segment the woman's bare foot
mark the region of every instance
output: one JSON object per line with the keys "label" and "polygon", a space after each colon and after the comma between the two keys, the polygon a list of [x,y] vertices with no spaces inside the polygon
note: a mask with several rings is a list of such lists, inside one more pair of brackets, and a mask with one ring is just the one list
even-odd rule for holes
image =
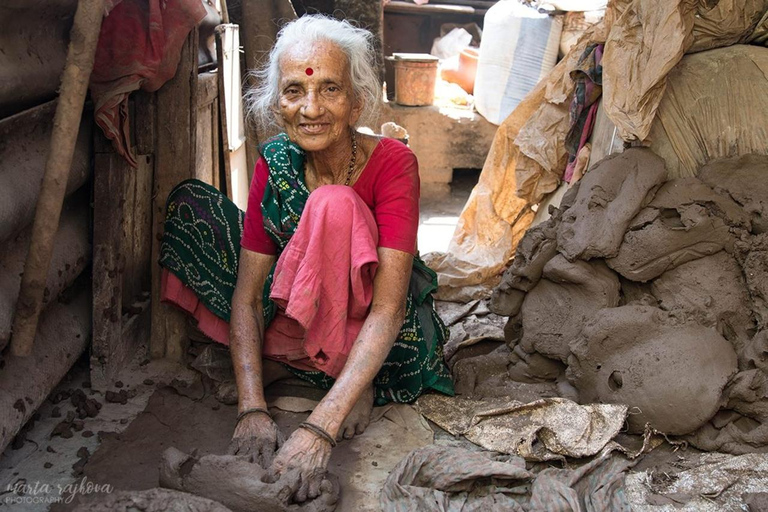
{"label": "woman's bare foot", "polygon": [[[286,379],[294,376],[282,365],[274,361],[263,359],[263,373],[262,380],[264,389],[276,381]],[[238,393],[235,381],[233,379],[219,383],[215,392],[215,396],[218,401],[227,405],[236,405],[238,402]]]}
{"label": "woman's bare foot", "polygon": [[262,384],[265,389],[271,384],[277,381],[287,379],[293,377],[293,374],[280,363],[267,359],[263,359],[262,365],[263,369]]}
{"label": "woman's bare foot", "polygon": [[337,440],[346,439],[350,439],[356,435],[362,434],[370,423],[371,416],[374,398],[374,390],[372,385],[367,388],[343,423],[337,435]]}

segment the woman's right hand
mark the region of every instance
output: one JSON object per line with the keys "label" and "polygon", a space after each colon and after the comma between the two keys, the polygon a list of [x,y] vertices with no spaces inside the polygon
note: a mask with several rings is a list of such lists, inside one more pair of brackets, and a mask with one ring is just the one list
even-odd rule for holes
{"label": "woman's right hand", "polygon": [[229,455],[238,455],[249,456],[263,468],[269,468],[273,459],[283,442],[282,434],[270,416],[256,412],[244,416],[236,426],[228,451]]}

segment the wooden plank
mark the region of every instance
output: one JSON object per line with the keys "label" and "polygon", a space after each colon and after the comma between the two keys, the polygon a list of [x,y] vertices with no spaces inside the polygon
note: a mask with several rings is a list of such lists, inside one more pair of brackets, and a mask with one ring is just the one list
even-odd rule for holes
{"label": "wooden plank", "polygon": [[384,6],[385,13],[401,13],[425,15],[440,14],[457,14],[475,16],[484,16],[488,9],[471,7],[471,6],[439,4],[428,4],[420,5],[398,0],[393,0]]}
{"label": "wooden plank", "polygon": [[92,355],[92,378],[95,387],[100,389],[107,386],[115,369],[114,351],[121,345],[121,315],[123,296],[122,290],[123,276],[121,270],[121,250],[123,242],[124,207],[126,203],[126,179],[129,167],[128,163],[116,153],[96,153],[94,157],[94,201],[93,256],[93,306],[92,329],[93,334]]}
{"label": "wooden plank", "polygon": [[[213,184],[214,180],[214,160],[218,160],[218,155],[213,153],[214,146],[213,139],[213,120],[212,116],[213,104],[210,103],[198,109],[197,118],[197,137],[196,144],[199,150],[196,165],[195,177],[200,180],[209,184]],[[214,121],[218,124],[218,119]]]}
{"label": "wooden plank", "polygon": [[197,99],[196,100],[198,113],[196,117],[197,127],[196,146],[199,150],[196,165],[195,177],[200,180],[213,185],[218,181],[218,122],[218,117],[214,117],[214,111],[217,112],[219,89],[219,83],[218,72],[206,72],[198,75]]}
{"label": "wooden plank", "polygon": [[211,112],[212,140],[213,148],[213,186],[221,191],[221,181],[220,179],[221,169],[220,160],[221,162],[220,143],[221,135],[220,130],[219,105],[218,101],[212,103]]}
{"label": "wooden plank", "polygon": [[440,3],[444,4],[468,6],[476,8],[488,9],[494,5],[498,0],[441,0]]}
{"label": "wooden plank", "polygon": [[155,143],[155,122],[156,94],[140,90],[133,93],[134,114],[133,119],[133,125],[134,143],[136,147],[136,154],[143,155],[148,155],[154,153]]}
{"label": "wooden plank", "polygon": [[247,205],[249,186],[249,176],[246,153],[242,158],[234,155],[244,144],[246,140],[243,112],[239,49],[239,26],[230,24],[220,25],[216,28],[218,63],[219,61],[219,102],[225,174],[227,183],[227,195],[240,209],[245,210]]}
{"label": "wooden plank", "polygon": [[136,172],[136,181],[135,204],[132,214],[134,218],[132,242],[135,248],[134,257],[134,269],[131,277],[136,283],[138,292],[131,297],[131,301],[133,302],[144,296],[148,299],[151,288],[152,227],[152,193],[154,162],[152,155],[137,155],[138,168]]}
{"label": "wooden plank", "polygon": [[214,71],[212,72],[199,73],[197,80],[196,103],[198,108],[204,108],[218,98],[219,92],[218,73]]}
{"label": "wooden plank", "polygon": [[188,36],[183,46],[176,75],[157,92],[157,107],[155,167],[153,192],[152,281],[150,354],[154,358],[165,357],[181,361],[187,349],[186,320],[183,314],[171,306],[160,303],[161,268],[158,263],[165,216],[165,203],[172,188],[180,182],[194,176],[197,151],[194,143],[196,139],[197,91],[197,56],[198,34],[196,28]]}
{"label": "wooden plank", "polygon": [[136,206],[136,192],[137,170],[129,167],[119,171],[124,175],[121,191],[112,190],[112,199],[116,199],[115,192],[119,193],[119,199],[121,203],[122,223],[121,227],[122,235],[119,248],[120,252],[120,259],[118,263],[118,271],[121,279],[122,305],[132,304],[133,297],[139,292],[138,287],[133,277],[136,271],[135,265],[138,257],[135,244],[133,243],[135,224],[135,218],[133,214]]}

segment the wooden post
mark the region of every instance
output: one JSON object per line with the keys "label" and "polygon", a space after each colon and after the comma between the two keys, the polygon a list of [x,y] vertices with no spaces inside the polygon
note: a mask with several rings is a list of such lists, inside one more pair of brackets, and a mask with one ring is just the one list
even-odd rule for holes
{"label": "wooden post", "polygon": [[79,0],[71,33],[66,65],[64,69],[44,178],[36,210],[30,247],[26,263],[14,319],[11,351],[14,356],[27,356],[31,354],[39,317],[42,307],[47,274],[73,156],[85,97],[92,68],[102,20],[104,0]]}
{"label": "wooden post", "polygon": [[153,161],[150,155],[136,154],[138,167],[133,169],[113,148],[100,131],[95,136],[93,214],[93,304],[91,362],[91,381],[94,389],[106,389],[129,360],[135,356],[142,343],[146,341],[149,322],[147,289],[149,284],[151,237],[151,190]]}
{"label": "wooden post", "polygon": [[[245,66],[248,71],[257,69],[265,60],[275,41],[277,33],[282,24],[297,18],[290,0],[250,0],[242,2],[242,19],[240,23],[242,38],[245,54]],[[246,119],[246,137],[247,167],[251,173],[259,156],[257,149],[259,142],[264,140],[270,134],[257,133],[254,124]],[[246,81],[246,87],[256,85]]]}
{"label": "wooden post", "polygon": [[198,32],[196,28],[189,35],[183,46],[176,75],[157,92],[156,113],[156,145],[153,193],[152,279],[150,355],[155,358],[167,357],[176,360],[182,360],[188,346],[186,317],[174,307],[160,303],[160,289],[162,270],[158,263],[160,252],[160,245],[164,228],[166,200],[173,187],[182,181],[195,176],[196,159],[197,65]]}

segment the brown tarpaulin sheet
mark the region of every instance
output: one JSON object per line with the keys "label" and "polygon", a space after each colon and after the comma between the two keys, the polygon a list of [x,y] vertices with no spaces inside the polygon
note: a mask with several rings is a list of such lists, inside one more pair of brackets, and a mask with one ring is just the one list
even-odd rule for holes
{"label": "brown tarpaulin sheet", "polygon": [[[573,88],[570,72],[588,44],[604,42],[603,73],[603,109],[615,126],[618,137],[626,141],[647,140],[667,86],[667,76],[686,54],[742,42],[764,44],[768,38],[768,0],[722,0],[713,7],[697,0],[618,0],[610,3],[603,21],[587,31],[569,53],[519,105],[498,129],[478,182],[462,212],[447,253],[426,254],[425,260],[438,272],[440,288],[437,298],[460,301],[487,295],[505,266],[514,255],[516,245],[533,220],[533,207],[558,187],[566,164],[565,138],[570,124],[569,109]],[[689,124],[672,127],[673,121],[667,120],[664,125],[668,142],[697,136]],[[691,161],[681,150],[676,152],[689,166]]]}

